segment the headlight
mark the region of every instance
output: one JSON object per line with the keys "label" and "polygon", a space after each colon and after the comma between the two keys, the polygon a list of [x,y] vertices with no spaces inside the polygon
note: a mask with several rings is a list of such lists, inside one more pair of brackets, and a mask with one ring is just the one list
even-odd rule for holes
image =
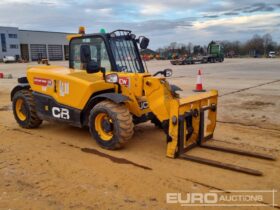
{"label": "headlight", "polygon": [[164,70],[165,72],[165,77],[171,77],[173,72],[172,73],[172,69],[166,69]]}
{"label": "headlight", "polygon": [[118,75],[114,73],[112,74],[110,74],[106,75],[105,80],[106,78],[106,82],[111,83],[117,83],[118,81]]}

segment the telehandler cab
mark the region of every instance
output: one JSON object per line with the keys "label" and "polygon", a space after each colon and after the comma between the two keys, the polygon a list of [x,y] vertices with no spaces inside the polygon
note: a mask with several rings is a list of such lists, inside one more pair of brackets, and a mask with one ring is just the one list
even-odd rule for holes
{"label": "telehandler cab", "polygon": [[[31,67],[27,69],[27,76],[18,79],[19,84],[12,90],[11,95],[14,116],[19,125],[24,128],[35,128],[41,125],[43,120],[50,121],[54,120],[80,127],[88,126],[91,135],[101,147],[112,150],[121,148],[133,136],[134,125],[151,120],[155,124],[164,130],[167,136],[167,145],[166,156],[173,158],[178,157],[199,162],[235,170],[237,166],[222,163],[183,154],[195,146],[201,146],[204,141],[211,139],[216,125],[217,103],[218,92],[214,90],[185,98],[181,98],[177,92],[180,88],[174,85],[169,84],[166,78],[172,76],[172,70],[166,69],[153,75],[150,74],[141,59],[138,46],[142,49],[146,49],[150,40],[142,36],[138,38],[128,30],[118,30],[108,33],[85,34],[82,29],[80,34],[72,35],[68,37],[70,41],[69,48],[70,53],[69,68],[57,66],[43,66]],[[239,171],[256,175],[260,175],[258,171],[245,168],[238,168]]]}

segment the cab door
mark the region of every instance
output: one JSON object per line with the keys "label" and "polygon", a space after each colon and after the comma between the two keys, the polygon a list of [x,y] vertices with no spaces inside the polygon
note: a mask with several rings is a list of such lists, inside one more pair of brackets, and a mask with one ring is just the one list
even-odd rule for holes
{"label": "cab door", "polygon": [[70,59],[69,63],[70,67],[69,72],[65,75],[58,75],[58,78],[56,78],[56,98],[57,102],[72,107],[79,109],[83,109],[84,105],[85,105],[89,98],[93,93],[104,89],[104,86],[96,84],[100,81],[104,82],[102,75],[100,71],[102,69],[106,71],[111,71],[111,64],[104,39],[100,36],[91,36],[87,37],[82,37],[74,38],[70,43]]}

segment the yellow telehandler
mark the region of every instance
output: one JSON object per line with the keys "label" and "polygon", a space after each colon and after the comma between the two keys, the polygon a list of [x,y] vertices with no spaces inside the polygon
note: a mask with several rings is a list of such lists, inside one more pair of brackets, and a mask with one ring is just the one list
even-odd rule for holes
{"label": "yellow telehandler", "polygon": [[[171,158],[180,157],[185,159],[251,174],[260,175],[259,171],[183,154],[188,150],[196,146],[202,146],[205,141],[211,139],[216,125],[218,91],[214,90],[180,99],[178,92],[180,88],[169,83],[166,78],[172,76],[172,70],[166,69],[151,76],[141,58],[138,46],[142,49],[146,49],[149,43],[149,39],[142,36],[138,38],[128,30],[117,30],[110,33],[85,34],[82,29],[80,34],[68,36],[70,49],[69,68],[57,66],[43,66],[31,67],[27,69],[27,76],[18,79],[19,84],[11,91],[14,117],[19,125],[24,128],[36,128],[45,120],[67,123],[79,127],[88,126],[91,135],[101,147],[112,150],[121,148],[133,135],[135,124],[150,121],[163,129],[167,137],[167,146],[166,155]],[[213,149],[222,150],[230,152],[239,153],[229,148],[209,147]],[[251,156],[263,156],[259,154],[251,154]]]}

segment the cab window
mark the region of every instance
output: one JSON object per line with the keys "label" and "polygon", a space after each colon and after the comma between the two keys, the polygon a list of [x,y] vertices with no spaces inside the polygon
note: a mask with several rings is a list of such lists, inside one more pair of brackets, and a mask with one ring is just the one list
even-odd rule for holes
{"label": "cab window", "polygon": [[81,38],[75,39],[71,41],[70,52],[71,50],[70,61],[70,68],[77,69],[85,70],[91,66],[98,66],[101,70],[101,68],[105,69],[106,72],[111,71],[111,65],[105,44],[103,39],[99,37],[94,37],[92,38]]}

